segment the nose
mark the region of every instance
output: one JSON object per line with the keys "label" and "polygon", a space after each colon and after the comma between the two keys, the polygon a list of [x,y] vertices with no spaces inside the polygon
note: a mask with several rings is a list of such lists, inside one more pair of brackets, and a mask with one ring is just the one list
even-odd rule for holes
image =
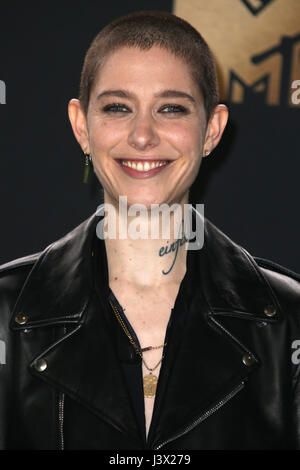
{"label": "nose", "polygon": [[160,141],[154,121],[150,113],[148,114],[137,114],[131,122],[131,128],[128,137],[128,144],[136,149],[142,151],[154,147],[158,145]]}

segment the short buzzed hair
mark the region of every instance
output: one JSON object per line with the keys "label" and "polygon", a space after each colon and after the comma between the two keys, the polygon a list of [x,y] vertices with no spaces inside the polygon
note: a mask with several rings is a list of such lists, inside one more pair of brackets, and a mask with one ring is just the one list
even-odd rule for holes
{"label": "short buzzed hair", "polygon": [[211,52],[207,44],[198,31],[186,21],[168,12],[160,11],[139,11],[118,18],[103,28],[94,39],[85,56],[81,76],[79,97],[83,111],[87,114],[91,91],[98,73],[108,56],[121,47],[136,47],[142,50],[148,50],[154,46],[162,47],[184,60],[190,67],[192,76],[203,97],[207,122],[219,100],[218,88],[215,63]]}

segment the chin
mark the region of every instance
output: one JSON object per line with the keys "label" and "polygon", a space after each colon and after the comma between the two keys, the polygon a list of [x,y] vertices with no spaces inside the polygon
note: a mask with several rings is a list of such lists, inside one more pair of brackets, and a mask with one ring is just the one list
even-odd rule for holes
{"label": "chin", "polygon": [[[170,206],[177,203],[178,204],[182,203],[184,199],[181,194],[177,197],[173,195],[169,195],[156,191],[156,193],[150,191],[146,195],[145,192],[139,194],[138,190],[135,192],[129,191],[125,191],[120,194],[117,194],[112,197],[107,198],[107,201],[115,201],[114,205],[120,207],[121,202],[123,204],[127,202],[127,207],[135,205],[143,205],[147,210],[151,210],[151,205],[156,205],[160,206],[166,204]],[[122,196],[122,200],[120,199]]]}
{"label": "chin", "polygon": [[127,201],[128,207],[134,205],[134,204],[138,205],[142,205],[146,207],[146,208],[150,210],[152,204],[156,204],[158,205],[162,204],[166,202],[163,198],[156,198],[152,197],[150,198],[131,196],[133,197],[127,197]]}
{"label": "chin", "polygon": [[139,204],[143,205],[147,208],[151,209],[151,204],[159,204],[164,201],[162,200],[164,199],[163,195],[157,194],[155,194],[152,192],[145,194],[145,191],[133,191],[133,188],[129,189],[129,191],[122,191],[122,194],[117,195],[117,200],[120,201],[120,196],[126,197],[128,207],[129,207],[135,204],[139,205]]}

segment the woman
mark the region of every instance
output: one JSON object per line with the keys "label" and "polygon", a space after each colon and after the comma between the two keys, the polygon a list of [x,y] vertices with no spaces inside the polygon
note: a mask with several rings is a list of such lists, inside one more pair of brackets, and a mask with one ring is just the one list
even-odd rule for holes
{"label": "woman", "polygon": [[[227,107],[219,104],[214,63],[206,42],[191,25],[171,14],[159,12],[140,12],[117,19],[98,34],[87,53],[82,72],[79,99],[69,101],[69,116],[74,133],[86,157],[86,168],[91,164],[103,188],[105,205],[73,231],[41,252],[1,266],[1,326],[6,345],[6,364],[1,369],[1,448],[50,449],[257,449],[298,448],[300,443],[299,406],[299,364],[295,343],[300,337],[299,311],[300,289],[298,276],[284,268],[253,257],[206,220],[201,233],[202,214],[189,205],[189,190],[197,175],[201,162],[218,144],[227,121]],[[199,244],[192,249],[190,228],[195,226]],[[138,215],[131,210],[137,203],[143,214],[138,219],[139,230],[133,231]],[[152,204],[164,205],[161,212],[152,213]],[[148,235],[152,226],[159,231],[157,238]],[[162,223],[171,231],[164,237]],[[135,235],[140,231],[148,236],[141,238]],[[125,196],[125,213],[121,208]]]}

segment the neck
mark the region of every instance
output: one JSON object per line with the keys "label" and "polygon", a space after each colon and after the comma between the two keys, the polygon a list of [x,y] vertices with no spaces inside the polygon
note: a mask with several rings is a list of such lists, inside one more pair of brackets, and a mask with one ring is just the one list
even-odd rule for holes
{"label": "neck", "polygon": [[[159,211],[155,214],[149,210],[145,213],[138,212],[137,215],[129,215],[128,210],[124,211],[115,206],[115,236],[105,238],[105,243],[108,263],[109,277],[109,282],[123,281],[139,287],[156,287],[173,283],[180,284],[186,271],[187,246],[188,242],[184,234],[184,216],[183,203],[178,203],[174,211]],[[108,224],[112,221],[108,219]]]}

